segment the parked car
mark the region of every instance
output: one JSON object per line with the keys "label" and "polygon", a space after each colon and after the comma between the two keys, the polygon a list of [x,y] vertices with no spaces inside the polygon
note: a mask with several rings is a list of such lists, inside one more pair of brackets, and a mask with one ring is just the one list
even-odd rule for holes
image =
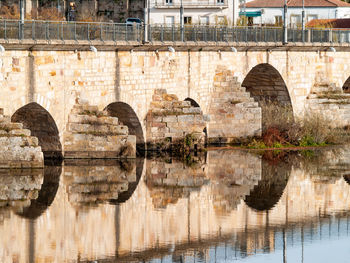
{"label": "parked car", "polygon": [[129,26],[138,25],[142,25],[143,23],[141,19],[137,18],[127,18],[126,20],[126,24]]}

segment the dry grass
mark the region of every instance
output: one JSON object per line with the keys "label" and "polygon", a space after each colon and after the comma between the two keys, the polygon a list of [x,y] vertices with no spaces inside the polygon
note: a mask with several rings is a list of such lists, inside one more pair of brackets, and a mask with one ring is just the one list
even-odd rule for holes
{"label": "dry grass", "polygon": [[272,146],[276,144],[302,146],[313,146],[344,143],[348,140],[348,136],[343,136],[347,132],[343,129],[335,129],[330,126],[331,120],[325,116],[320,114],[309,112],[301,119],[294,119],[290,106],[281,106],[273,103],[264,105],[263,110],[263,142],[268,146]]}

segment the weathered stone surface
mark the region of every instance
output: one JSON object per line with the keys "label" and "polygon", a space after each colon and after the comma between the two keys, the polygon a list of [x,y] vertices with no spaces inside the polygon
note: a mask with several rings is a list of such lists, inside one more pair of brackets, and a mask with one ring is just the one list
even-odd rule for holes
{"label": "weathered stone surface", "polygon": [[44,166],[44,160],[43,153],[40,146],[38,146],[38,138],[31,136],[30,130],[22,129],[23,125],[20,123],[11,123],[9,118],[3,118],[0,124],[0,169],[15,168],[40,168]]}
{"label": "weathered stone surface", "polygon": [[237,80],[234,76],[232,72],[223,67],[218,67],[214,79],[214,90],[211,97],[209,110],[210,118],[208,125],[208,134],[209,142],[215,144],[227,143],[234,142],[245,137],[261,136],[261,108],[254,101]]}
{"label": "weathered stone surface", "polygon": [[336,83],[331,83],[324,79],[319,80],[320,76],[315,81],[315,83],[311,90],[311,94],[307,98],[305,106],[309,111],[323,117],[328,120],[331,127],[345,127],[350,125],[350,115],[348,110],[346,110],[350,108],[350,93],[344,93],[342,89],[334,84]]}
{"label": "weathered stone surface", "polygon": [[189,101],[179,101],[175,95],[165,93],[163,90],[156,90],[153,97],[157,100],[150,103],[150,110],[146,117],[147,139],[147,145],[149,150],[158,150],[175,151],[179,154],[186,149],[186,151],[191,150],[203,148],[205,141],[205,136],[204,131],[206,124],[202,111],[199,107],[192,107]]}
{"label": "weathered stone surface", "polygon": [[118,118],[107,116],[107,112],[103,111],[99,111],[97,107],[89,105],[84,101],[84,104],[79,104],[79,98],[76,105],[72,109],[71,113],[68,118],[67,130],[64,134],[64,140],[65,158],[86,158],[90,159],[109,158],[134,158],[136,155],[136,136],[128,134],[128,127],[124,125],[119,125]]}

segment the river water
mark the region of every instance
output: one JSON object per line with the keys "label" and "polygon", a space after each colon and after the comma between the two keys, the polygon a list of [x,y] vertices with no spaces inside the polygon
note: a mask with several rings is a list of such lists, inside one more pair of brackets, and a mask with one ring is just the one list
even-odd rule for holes
{"label": "river water", "polygon": [[241,150],[210,150],[203,155],[190,158],[183,162],[170,157],[129,160],[125,161],[71,160],[63,164],[47,163],[44,170],[0,171],[0,262],[302,262],[348,262],[350,254],[350,147],[333,148],[314,151],[253,153]]}

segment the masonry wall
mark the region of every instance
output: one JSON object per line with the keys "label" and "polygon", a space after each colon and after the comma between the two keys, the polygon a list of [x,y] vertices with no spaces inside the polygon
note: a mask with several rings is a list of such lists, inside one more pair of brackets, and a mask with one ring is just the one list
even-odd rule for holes
{"label": "masonry wall", "polygon": [[229,51],[178,51],[174,53],[160,50],[156,51],[99,51],[95,53],[88,51],[16,51],[8,49],[0,55],[0,105],[4,110],[6,115],[12,115],[18,109],[31,102],[36,102],[49,112],[55,121],[59,132],[60,139],[62,144],[62,135],[66,128],[69,113],[78,95],[88,101],[90,105],[97,105],[100,111],[111,103],[119,101],[127,103],[135,112],[142,126],[144,134],[146,134],[145,119],[150,106],[155,89],[165,89],[168,94],[176,94],[180,101],[190,97],[200,105],[204,115],[209,113],[212,94],[214,87],[214,78],[218,68],[231,72],[241,84],[251,69],[258,64],[268,63],[279,72],[287,87],[295,115],[302,115],[305,110],[305,101],[317,77],[321,76],[329,82],[341,87],[350,75],[349,52],[330,52],[262,51],[233,52]]}

